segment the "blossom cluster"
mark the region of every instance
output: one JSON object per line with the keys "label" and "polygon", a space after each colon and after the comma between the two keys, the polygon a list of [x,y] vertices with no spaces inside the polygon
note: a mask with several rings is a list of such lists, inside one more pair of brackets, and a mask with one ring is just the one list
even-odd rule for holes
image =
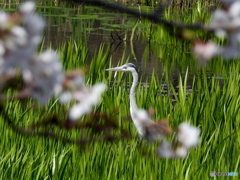
{"label": "blossom cluster", "polygon": [[78,103],[69,109],[69,119],[75,121],[80,118],[85,114],[91,112],[92,107],[97,104],[100,99],[101,95],[106,88],[105,84],[100,83],[90,87],[85,86],[84,77],[84,73],[73,73],[70,75],[64,71],[58,54],[53,50],[47,50],[37,55],[34,53],[42,40],[42,34],[45,27],[45,21],[41,16],[35,13],[35,2],[31,1],[28,1],[20,5],[18,13],[10,14],[1,10],[0,11],[0,86],[3,87],[8,80],[19,75],[21,75],[25,86],[23,91],[29,96],[37,100],[41,105],[45,105],[52,97],[59,97],[61,103],[65,103],[74,100]]}
{"label": "blossom cluster", "polygon": [[212,31],[214,31],[216,36],[221,38],[225,38],[228,40],[227,41],[226,45],[220,46],[215,42],[214,41],[204,42],[197,40],[194,45],[193,50],[194,53],[201,64],[204,64],[209,61],[215,56],[221,56],[225,60],[238,58],[240,55],[238,45],[240,41],[240,0],[230,0],[232,1],[224,0],[217,0],[220,2],[224,5],[221,9],[216,9],[212,14],[211,22],[208,24],[204,26],[205,30]]}
{"label": "blossom cluster", "polygon": [[173,133],[171,129],[168,124],[167,120],[162,120],[159,122],[155,122],[151,120],[147,111],[143,109],[136,109],[134,113],[134,117],[141,125],[143,133],[143,138],[151,142],[160,140],[161,141],[162,141],[157,151],[157,153],[160,157],[167,158],[183,158],[187,156],[190,149],[197,146],[199,142],[200,130],[199,128],[192,126],[188,123],[184,122],[179,125],[177,130],[175,134],[176,138],[171,142],[166,140],[165,136],[169,135]]}

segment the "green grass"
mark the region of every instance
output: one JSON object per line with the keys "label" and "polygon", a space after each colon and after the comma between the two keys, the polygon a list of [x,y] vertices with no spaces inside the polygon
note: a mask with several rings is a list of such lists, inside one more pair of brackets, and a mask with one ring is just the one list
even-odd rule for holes
{"label": "green grass", "polygon": [[[183,159],[162,159],[156,156],[156,151],[158,144],[141,141],[137,138],[137,133],[133,124],[129,119],[129,89],[132,79],[131,74],[119,72],[115,79],[112,72],[106,72],[105,69],[117,65],[112,57],[111,46],[105,43],[97,48],[92,59],[88,61],[88,47],[85,39],[81,40],[77,33],[84,30],[76,28],[73,37],[77,36],[57,46],[65,69],[70,70],[84,67],[86,74],[86,82],[88,86],[102,81],[108,85],[108,89],[104,94],[100,103],[94,111],[104,113],[116,121],[119,126],[127,130],[134,138],[112,142],[100,142],[90,143],[86,146],[80,146],[69,144],[46,138],[29,136],[23,136],[12,131],[0,116],[1,137],[0,142],[0,179],[90,179],[139,179],[143,180],[168,179],[210,179],[210,172],[240,172],[240,130],[240,91],[239,87],[240,79],[240,60],[224,62],[220,57],[216,58],[204,67],[199,67],[190,52],[190,44],[174,40],[160,27],[155,26],[150,29],[150,22],[140,22],[139,26],[140,30],[136,28],[135,32],[140,34],[147,41],[151,31],[150,49],[148,45],[144,52],[144,57],[142,61],[142,69],[147,67],[150,62],[146,60],[151,50],[158,59],[162,72],[157,72],[153,69],[151,77],[141,76],[139,85],[137,89],[137,102],[139,107],[147,109],[154,108],[156,112],[152,118],[156,120],[168,117],[170,125],[175,129],[182,121],[187,121],[201,129],[201,138],[199,146],[191,150],[187,158]],[[63,119],[65,115],[64,111],[67,107],[63,107],[53,100],[44,108],[39,107],[35,101],[32,100],[23,105],[17,101],[10,101],[3,104],[7,113],[20,126],[24,127],[52,113],[56,114]],[[53,131],[65,137],[79,138],[79,130],[66,131],[55,127]],[[126,58],[126,48],[118,62],[119,65],[132,61],[131,56]],[[80,21],[81,27],[90,27],[91,23]],[[219,177],[212,179],[239,179],[239,176],[233,177]],[[32,104],[37,105],[32,109],[27,110]],[[89,116],[85,116],[82,121],[86,121]],[[146,29],[145,33],[141,28]]]}

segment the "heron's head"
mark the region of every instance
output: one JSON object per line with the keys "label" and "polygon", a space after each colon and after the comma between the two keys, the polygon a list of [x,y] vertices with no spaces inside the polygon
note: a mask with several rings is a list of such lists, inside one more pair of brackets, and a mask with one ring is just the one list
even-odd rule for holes
{"label": "heron's head", "polygon": [[137,68],[134,64],[130,63],[126,63],[128,64],[124,64],[124,65],[112,68],[106,69],[106,71],[113,71],[128,72],[137,72],[138,74],[138,69]]}

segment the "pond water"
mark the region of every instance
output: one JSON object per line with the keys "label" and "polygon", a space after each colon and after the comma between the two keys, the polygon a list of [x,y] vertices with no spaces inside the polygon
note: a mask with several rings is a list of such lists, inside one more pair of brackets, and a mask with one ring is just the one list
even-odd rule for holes
{"label": "pond water", "polygon": [[[62,17],[52,16],[52,14],[44,14],[48,22],[48,26],[45,37],[45,43],[47,44],[51,43],[53,47],[57,47],[61,43],[73,37],[77,42],[80,38],[82,42],[87,43],[89,49],[88,56],[88,60],[91,61],[94,54],[98,49],[103,42],[106,46],[111,46],[111,52],[112,57],[113,65],[117,65],[119,61],[123,58],[127,60],[128,57],[130,62],[131,62],[141,69],[141,72],[147,76],[151,76],[153,68],[157,71],[160,71],[159,59],[153,51],[146,51],[146,49],[149,49],[151,45],[147,41],[142,39],[139,34],[135,35],[133,41],[128,40],[130,39],[132,29],[135,25],[136,19],[125,15],[117,14],[113,15],[108,12],[98,8],[89,6],[90,7],[85,7],[87,15],[81,13],[85,11],[83,10],[79,13],[71,14],[72,10],[68,8],[68,13],[67,17]],[[60,15],[62,13],[62,9],[58,9]],[[61,19],[57,23],[57,18]],[[147,62],[147,66],[145,66],[145,62]]]}

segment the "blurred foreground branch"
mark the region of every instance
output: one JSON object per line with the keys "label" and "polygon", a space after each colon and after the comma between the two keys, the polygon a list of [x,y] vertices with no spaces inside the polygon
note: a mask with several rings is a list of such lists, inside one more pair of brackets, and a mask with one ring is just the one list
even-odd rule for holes
{"label": "blurred foreground branch", "polygon": [[[18,125],[11,119],[9,114],[6,111],[2,105],[0,105],[0,112],[1,112],[0,116],[2,117],[3,121],[7,123],[12,130],[22,135],[27,136],[35,136],[53,139],[64,143],[80,145],[85,145],[94,142],[109,142],[121,140],[131,138],[128,132],[117,125],[114,121],[110,119],[105,115],[97,114],[98,113],[93,114],[87,122],[80,122],[74,125],[70,129],[68,124],[72,122],[68,120],[62,122],[56,117],[58,116],[51,115],[51,117],[45,118],[29,125],[26,127],[22,127]],[[54,128],[58,127],[58,131],[67,131],[75,129],[76,130],[80,130],[87,129],[91,131],[93,135],[85,136],[83,131],[79,131],[79,138],[71,138],[61,135],[65,133],[59,133],[54,132]],[[119,131],[118,135],[115,134],[115,131]],[[96,136],[98,133],[98,137]]]}
{"label": "blurred foreground branch", "polygon": [[83,4],[101,7],[108,10],[115,11],[119,13],[132,15],[133,16],[137,18],[150,20],[151,22],[162,25],[162,27],[164,27],[172,32],[172,29],[193,29],[198,30],[200,29],[205,30],[205,29],[204,25],[200,24],[201,23],[185,24],[173,21],[166,20],[164,17],[164,12],[167,7],[171,4],[171,1],[160,4],[158,8],[154,11],[151,13],[149,13],[135,9],[131,8],[130,7],[108,2],[109,1],[89,0],[71,0],[75,3],[79,4]]}

